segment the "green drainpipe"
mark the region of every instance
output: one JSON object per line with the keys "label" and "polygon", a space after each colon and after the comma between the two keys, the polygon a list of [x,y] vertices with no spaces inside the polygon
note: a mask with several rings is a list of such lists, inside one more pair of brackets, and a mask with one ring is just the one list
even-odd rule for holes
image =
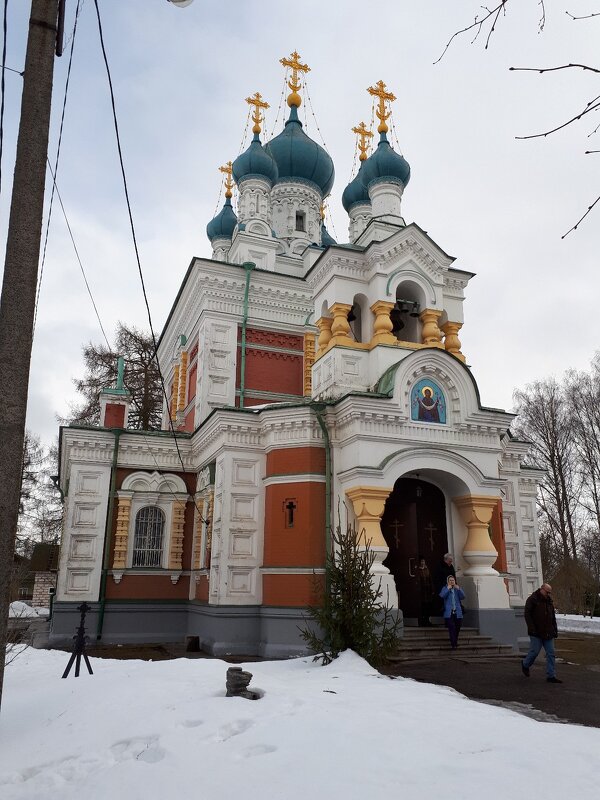
{"label": "green drainpipe", "polygon": [[103,557],[103,567],[101,575],[99,602],[99,610],[96,635],[96,639],[100,640],[102,636],[106,599],[106,588],[108,572],[110,565],[110,557],[112,534],[112,524],[114,509],[114,501],[116,493],[116,478],[118,457],[120,437],[123,432],[123,429],[113,429],[113,433],[115,440],[113,456],[111,468],[111,477],[109,498],[105,529]]}
{"label": "green drainpipe", "polygon": [[[331,446],[329,434],[322,411],[326,407],[322,404],[311,404],[311,408],[313,409],[322,432],[325,442],[325,460],[326,477],[325,514],[325,532],[326,552],[328,556],[332,554],[331,515]],[[326,574],[326,590],[329,590],[328,580]]]}
{"label": "green drainpipe", "polygon": [[246,278],[244,295],[242,327],[241,344],[240,386],[239,393],[239,407],[244,408],[245,390],[246,345],[246,334],[248,317],[249,295],[250,278],[251,272],[257,265],[252,262],[244,262],[243,266],[246,271]]}

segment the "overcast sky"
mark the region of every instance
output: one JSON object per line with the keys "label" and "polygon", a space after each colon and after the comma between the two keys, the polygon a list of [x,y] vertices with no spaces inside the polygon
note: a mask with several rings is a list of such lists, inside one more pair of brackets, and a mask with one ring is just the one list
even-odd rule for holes
{"label": "overcast sky", "polygon": [[[544,130],[579,112],[597,93],[597,75],[574,70],[544,74],[509,72],[509,66],[544,67],[573,62],[597,65],[600,18],[573,23],[564,10],[595,11],[594,2],[548,3],[545,31],[538,34],[538,0],[511,3],[487,50],[468,34],[455,41],[440,63],[434,64],[452,33],[470,22],[479,8],[478,0],[388,0],[381,2],[302,0],[198,0],[181,10],[162,0],[101,0],[100,7],[115,93],[131,201],[155,328],[159,333],[192,257],[211,255],[204,228],[215,212],[221,177],[217,167],[238,155],[247,116],[246,96],[259,90],[270,103],[266,128],[270,135],[284,85],[279,59],[296,48],[310,68],[308,87],[319,127],[336,169],[328,228],[338,241],[348,241],[347,220],[340,197],[352,174],[355,141],[350,129],[361,120],[370,121],[371,101],[365,88],[382,78],[399,99],[393,105],[394,126],[413,175],[403,197],[403,217],[420,225],[455,260],[455,267],[477,273],[467,290],[462,344],[480,389],[483,404],[511,409],[513,390],[539,378],[587,367],[598,346],[600,205],[576,233],[560,239],[600,192],[600,155],[584,155],[585,149],[600,149],[600,133],[589,139],[598,115],[544,140],[518,141],[515,136]],[[148,327],[129,230],[93,0],[85,1],[80,15],[57,181],[105,329],[111,338],[118,321]],[[28,426],[49,441],[57,431],[56,414],[64,415],[75,396],[71,378],[82,374],[81,345],[102,338],[59,207],[54,205],[31,368]],[[1,222],[5,239],[21,92],[21,77],[7,72]],[[23,69],[29,0],[9,0],[7,66]],[[56,61],[50,158],[54,160],[69,47]],[[307,102],[307,133],[321,142]],[[68,0],[67,36],[72,29],[76,0]]]}

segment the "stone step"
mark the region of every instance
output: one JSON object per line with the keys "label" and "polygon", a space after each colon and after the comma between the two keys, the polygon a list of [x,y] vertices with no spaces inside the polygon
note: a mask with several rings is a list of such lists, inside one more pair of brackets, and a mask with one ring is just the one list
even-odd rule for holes
{"label": "stone step", "polygon": [[473,645],[459,643],[459,648],[455,651],[451,650],[449,645],[436,647],[432,646],[420,648],[412,648],[408,650],[400,649],[395,655],[388,657],[388,661],[392,663],[402,661],[409,659],[434,659],[439,657],[458,656],[485,656],[487,657],[504,655],[514,657],[514,652],[510,645],[495,644]]}
{"label": "stone step", "polygon": [[445,661],[467,661],[471,663],[494,663],[497,661],[513,661],[516,665],[521,658],[521,655],[515,653],[485,654],[472,654],[464,653],[460,650],[447,652],[443,655],[431,656],[415,656],[409,655],[405,657],[398,657],[392,662],[396,665],[424,664],[441,659]]}
{"label": "stone step", "polygon": [[[407,652],[417,650],[445,649],[450,647],[448,637],[435,642],[430,640],[417,641],[408,643],[400,643],[398,650],[403,652]],[[480,639],[476,637],[460,637],[459,642],[459,646],[481,647],[492,646],[499,644],[490,638]]]}

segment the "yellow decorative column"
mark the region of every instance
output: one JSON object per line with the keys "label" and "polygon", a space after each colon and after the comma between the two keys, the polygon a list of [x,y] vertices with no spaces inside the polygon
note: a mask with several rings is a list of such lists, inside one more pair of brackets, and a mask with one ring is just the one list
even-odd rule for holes
{"label": "yellow decorative column", "polygon": [[422,324],[422,343],[427,346],[443,348],[442,339],[442,333],[438,325],[438,321],[442,314],[442,311],[431,309],[425,309],[420,313],[419,317]]}
{"label": "yellow decorative column", "polygon": [[183,351],[181,354],[181,361],[178,379],[178,396],[177,411],[183,411],[185,407],[187,375],[188,355],[187,351]]}
{"label": "yellow decorative column", "polygon": [[468,576],[497,576],[498,574],[492,567],[497,558],[498,554],[489,535],[489,524],[498,501],[496,497],[469,495],[453,499],[467,527],[467,537],[462,556],[469,565],[464,574]]}
{"label": "yellow decorative column", "polygon": [[321,317],[315,322],[319,330],[318,343],[318,349],[316,354],[316,358],[320,357],[328,348],[332,335],[331,329],[333,322],[333,318],[327,317]]}
{"label": "yellow decorative column", "polygon": [[195,506],[195,538],[194,543],[193,558],[192,562],[194,571],[203,568],[202,557],[202,537],[203,529],[204,507],[204,499],[196,499]]}
{"label": "yellow decorative column", "polygon": [[445,336],[444,343],[445,349],[463,362],[467,361],[461,351],[461,342],[458,336],[458,332],[462,327],[462,323],[452,322],[449,321],[440,327]]}
{"label": "yellow decorative column", "polygon": [[184,532],[184,522],[186,503],[186,499],[180,498],[173,499],[172,511],[171,532],[168,568],[172,570],[182,570],[182,559]]}
{"label": "yellow decorative column", "polygon": [[357,520],[358,543],[364,547],[367,543],[374,556],[374,560],[371,569],[373,586],[381,588],[383,604],[391,608],[398,608],[398,598],[394,580],[387,567],[382,564],[390,551],[381,532],[380,520],[383,514],[387,497],[392,493],[392,488],[360,486],[346,490],[346,495],[352,503]]}
{"label": "yellow decorative column", "polygon": [[350,346],[355,344],[354,340],[350,338],[349,334],[351,329],[348,320],[348,315],[352,307],[351,305],[343,303],[335,303],[328,309],[333,317],[333,322],[331,328],[332,337],[330,343],[332,347],[337,345]]}
{"label": "yellow decorative column", "polygon": [[178,396],[179,384],[179,365],[175,365],[174,369],[172,389],[171,388],[170,411],[170,417],[172,421],[176,421],[177,409]]}
{"label": "yellow decorative column", "polygon": [[306,333],[304,336],[304,358],[303,362],[304,376],[303,392],[304,396],[310,397],[312,392],[312,369],[315,359],[315,335],[311,333]]}
{"label": "yellow decorative column", "polygon": [[371,340],[371,346],[382,344],[395,344],[397,340],[392,333],[393,325],[390,317],[390,313],[395,304],[387,301],[376,301],[370,308],[375,317],[373,331],[373,336]]}
{"label": "yellow decorative column", "polygon": [[132,500],[130,496],[118,496],[117,517],[113,563],[113,569],[118,570],[125,569],[127,564],[128,540],[131,506]]}

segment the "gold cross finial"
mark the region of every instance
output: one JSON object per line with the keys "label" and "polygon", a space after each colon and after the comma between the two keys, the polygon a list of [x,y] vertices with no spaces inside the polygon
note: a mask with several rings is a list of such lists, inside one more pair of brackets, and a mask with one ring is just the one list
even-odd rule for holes
{"label": "gold cross finial", "polygon": [[320,214],[322,222],[323,224],[326,216],[325,205],[326,204],[322,203],[320,209]]}
{"label": "gold cross finial", "polygon": [[363,161],[367,159],[367,154],[369,147],[369,140],[374,136],[373,132],[368,129],[363,121],[359,125],[352,128],[352,132],[356,133],[359,137],[358,146],[360,153],[359,160]]}
{"label": "gold cross finial", "polygon": [[391,92],[387,92],[385,83],[380,79],[374,86],[367,89],[370,95],[379,98],[378,103],[378,107],[376,110],[376,114],[380,121],[378,128],[378,133],[385,133],[389,130],[386,121],[391,116],[391,111],[386,111],[385,101],[393,102],[397,99]]}
{"label": "gold cross finial", "polygon": [[268,103],[262,100],[262,96],[258,91],[251,97],[246,98],[246,101],[249,105],[254,106],[254,110],[252,114],[252,118],[254,125],[252,130],[254,134],[259,134],[261,131],[261,124],[264,120],[264,116],[261,114],[260,109],[266,109],[270,107]]}
{"label": "gold cross finial", "polygon": [[219,171],[225,174],[225,198],[232,198],[232,191],[234,183],[232,176],[232,162],[228,161],[226,165],[219,167]]}
{"label": "gold cross finial", "polygon": [[306,73],[311,70],[308,66],[300,62],[300,56],[298,52],[294,51],[289,58],[284,58],[280,59],[280,63],[285,67],[289,67],[292,71],[292,75],[291,80],[287,83],[292,92],[287,99],[288,104],[291,108],[293,106],[299,107],[301,103],[301,99],[297,91],[301,88],[298,72]]}

